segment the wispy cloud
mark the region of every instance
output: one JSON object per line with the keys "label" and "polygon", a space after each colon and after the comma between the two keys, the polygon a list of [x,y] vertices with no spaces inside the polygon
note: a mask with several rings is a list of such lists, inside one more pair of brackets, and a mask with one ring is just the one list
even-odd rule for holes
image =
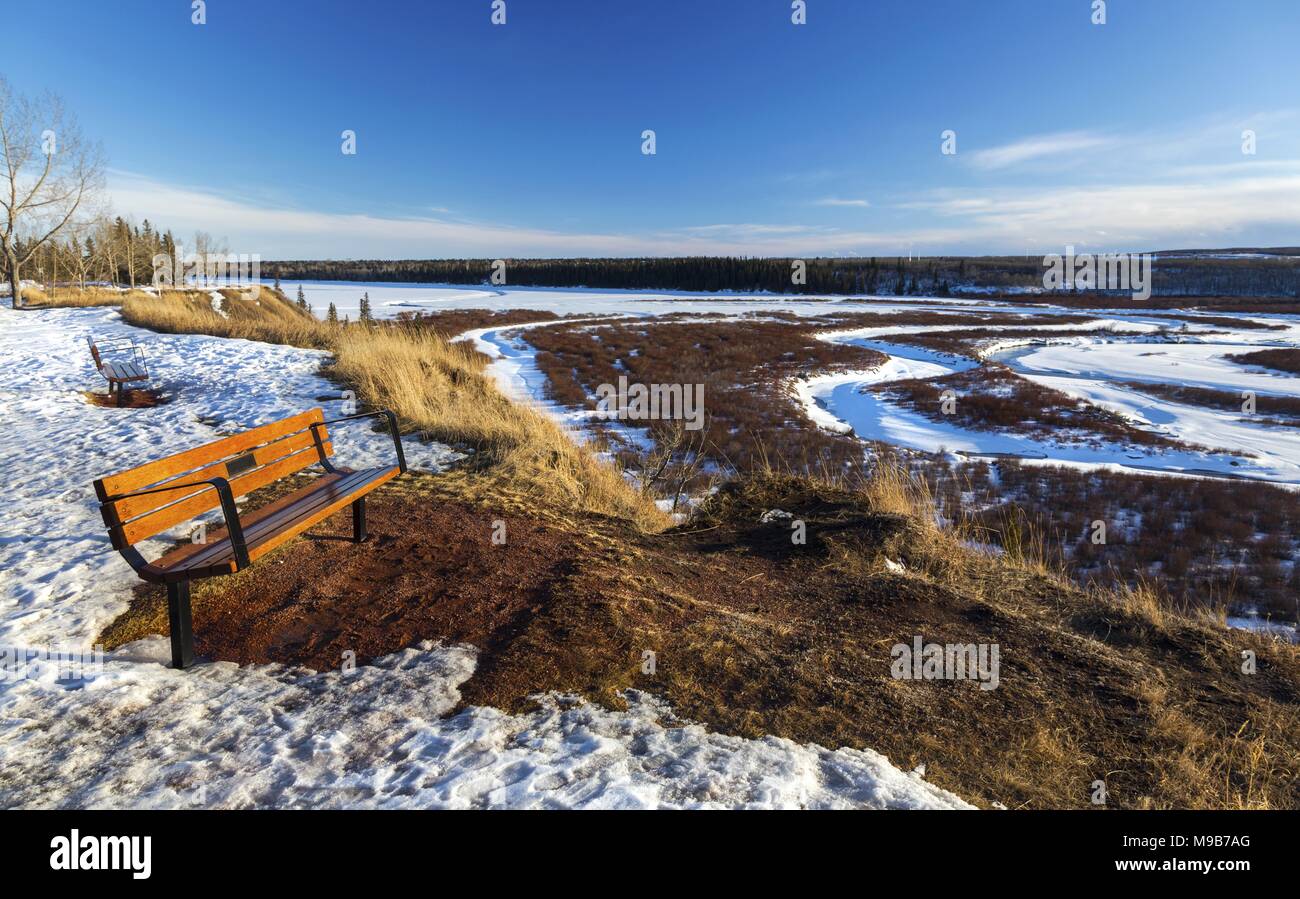
{"label": "wispy cloud", "polygon": [[827,197],[816,201],[813,205],[825,207],[852,207],[863,208],[870,207],[871,203],[865,199],[844,198],[836,197]]}
{"label": "wispy cloud", "polygon": [[1234,236],[1270,228],[1278,234],[1300,228],[1300,159],[1284,162],[1199,166],[1171,180],[1087,186],[1074,185],[1030,190],[1010,188],[965,189],[940,192],[925,200],[902,204],[900,208],[929,213],[967,232],[968,237],[1001,246],[1027,241],[1048,245],[1104,245],[1120,249],[1166,249],[1190,238],[1202,245],[1236,241]]}
{"label": "wispy cloud", "polygon": [[1093,132],[1075,131],[1032,136],[1010,143],[974,151],[966,157],[972,165],[982,170],[998,170],[1033,161],[1038,161],[1053,157],[1074,156],[1084,151],[1115,147],[1121,142],[1118,138]]}

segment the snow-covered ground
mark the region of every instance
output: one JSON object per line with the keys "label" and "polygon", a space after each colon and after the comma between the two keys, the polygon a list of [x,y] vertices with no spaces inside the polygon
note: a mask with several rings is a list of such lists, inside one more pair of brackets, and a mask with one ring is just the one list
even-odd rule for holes
{"label": "snow-covered ground", "polygon": [[[203,663],[183,673],[166,667],[168,641],[161,634],[123,647],[73,681],[59,681],[56,669],[15,667],[14,658],[55,648],[87,651],[96,634],[124,609],[136,576],[108,544],[90,484],[97,477],[316,405],[338,412],[337,388],[317,375],[322,353],[243,341],[155,334],[125,326],[113,310],[0,311],[0,490],[5,498],[0,553],[0,807],[486,806],[499,807],[785,807],[960,808],[966,803],[867,751],[728,737],[677,722],[651,696],[629,694],[629,711],[610,711],[565,697],[546,697],[539,712],[518,716],[475,706],[447,718],[476,662],[472,647],[423,644],[350,671],[315,673],[281,667]],[[130,334],[146,347],[155,381],[174,401],[146,410],[100,408],[85,401],[83,389],[101,389],[84,343],[86,333],[102,337]],[[362,465],[390,457],[386,438],[359,426],[335,442],[341,463]],[[407,441],[411,466],[437,470],[453,457],[445,447]]]}
{"label": "snow-covered ground", "polygon": [[[1190,444],[1226,448],[1247,454],[1249,461],[1229,470],[1287,484],[1300,485],[1300,428],[1251,422],[1249,415],[1228,413],[1218,409],[1171,401],[1113,382],[1097,370],[1067,373],[1051,365],[1063,365],[1076,355],[1091,361],[1096,348],[1086,345],[1016,350],[997,357],[1030,380],[1120,414],[1144,429]],[[1131,357],[1124,360],[1133,378],[1120,378],[1140,383],[1189,384],[1237,393],[1253,373],[1228,370],[1208,385],[1196,380],[1184,381],[1180,372],[1184,366],[1206,372],[1217,359],[1205,352],[1213,347],[1179,344],[1166,347],[1146,347],[1137,360]],[[1277,374],[1251,388],[1260,395],[1300,396],[1300,379]]]}
{"label": "snow-covered ground", "polygon": [[140,656],[110,661],[104,673],[77,689],[29,680],[0,687],[0,805],[98,807],[377,807],[648,808],[697,807],[806,808],[962,808],[966,804],[869,751],[823,749],[774,738],[750,740],[714,734],[697,725],[674,727],[669,711],[646,695],[630,693],[628,712],[609,711],[571,698],[549,696],[536,713],[514,716],[489,707],[473,707],[447,718],[475,664],[473,649],[423,644],[353,671],[312,674],[271,666],[203,665],[182,674],[145,660],[164,653],[161,638]]}
{"label": "snow-covered ground", "polygon": [[1247,343],[1239,338],[1269,336],[1273,344],[1296,346],[1298,334],[1292,335],[1289,341],[1278,341],[1277,332],[1233,332],[1227,336],[1206,336],[1208,343],[1192,342],[1156,345],[1098,341],[1087,338],[1076,338],[1063,343],[1014,352],[1009,358],[1019,370],[1029,373],[1062,375],[1071,377],[1170,384],[1235,392],[1253,391],[1260,395],[1297,395],[1300,391],[1300,378],[1231,360],[1226,356],[1259,351],[1258,342]]}
{"label": "snow-covered ground", "polygon": [[823,427],[926,452],[953,452],[973,456],[1014,455],[1031,464],[1057,464],[1081,468],[1256,478],[1288,486],[1300,486],[1300,430],[1250,422],[1220,410],[1162,400],[1112,382],[1131,381],[1205,387],[1231,391],[1253,390],[1260,395],[1300,395],[1300,378],[1239,365],[1223,357],[1267,345],[1295,345],[1300,329],[1291,322],[1287,331],[1237,329],[1217,335],[1228,326],[1190,324],[1173,343],[1169,334],[1153,335],[1153,320],[1138,316],[1106,317],[1086,329],[1111,332],[1101,336],[1051,337],[1051,332],[1068,326],[1043,326],[1044,336],[1026,348],[1021,338],[988,347],[986,358],[1001,362],[1034,381],[1123,415],[1138,426],[1182,442],[1227,452],[1199,452],[1032,438],[1013,433],[968,429],[902,408],[866,388],[879,383],[910,378],[933,379],[967,369],[973,364],[967,359],[887,340],[889,334],[932,333],[941,327],[876,328],[824,333],[821,339],[864,346],[888,354],[889,361],[874,371],[852,375],[829,375],[794,382],[809,417]]}

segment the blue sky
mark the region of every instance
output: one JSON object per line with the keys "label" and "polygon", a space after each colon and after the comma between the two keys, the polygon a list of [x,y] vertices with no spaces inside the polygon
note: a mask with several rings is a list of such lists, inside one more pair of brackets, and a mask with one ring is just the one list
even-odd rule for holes
{"label": "blue sky", "polygon": [[[492,0],[275,0],[207,0],[207,25],[191,24],[191,0],[72,0],[4,6],[0,22],[6,52],[0,70],[18,92],[55,91],[106,149],[114,210],[189,234],[199,228],[225,238],[230,250],[277,258],[520,256],[728,253],[754,255],[1058,252],[1065,246],[1122,250],[1300,243],[1300,4],[1292,0],[1108,0],[1105,25],[1092,25],[1092,0],[807,0],[807,25],[791,24],[791,0],[506,0],[506,25],[491,24]],[[344,129],[357,132],[357,155],[340,152]],[[943,131],[956,131],[956,156],[940,152]],[[656,155],[641,153],[644,129],[656,131]],[[1257,154],[1241,153],[1246,128],[1257,134]]]}

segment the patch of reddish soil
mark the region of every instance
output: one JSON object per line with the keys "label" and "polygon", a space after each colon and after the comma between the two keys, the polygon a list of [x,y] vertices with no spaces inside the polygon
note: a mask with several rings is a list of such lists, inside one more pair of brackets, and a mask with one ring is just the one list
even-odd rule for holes
{"label": "patch of reddish soil", "polygon": [[[468,642],[490,653],[501,641],[509,639],[521,617],[535,614],[555,580],[562,578],[574,553],[572,540],[562,531],[519,516],[428,498],[400,496],[368,503],[368,539],[360,545],[351,541],[351,516],[342,512],[241,576],[216,584],[196,606],[196,649],[200,655],[243,663],[271,661],[301,665],[318,670],[338,668],[350,650],[359,664],[427,639]],[[504,521],[506,543],[493,543],[495,521]]]}
{"label": "patch of reddish soil", "polygon": [[169,403],[171,398],[162,394],[159,390],[148,388],[126,390],[120,407],[116,395],[85,390],[83,394],[91,404],[107,408],[152,408]]}

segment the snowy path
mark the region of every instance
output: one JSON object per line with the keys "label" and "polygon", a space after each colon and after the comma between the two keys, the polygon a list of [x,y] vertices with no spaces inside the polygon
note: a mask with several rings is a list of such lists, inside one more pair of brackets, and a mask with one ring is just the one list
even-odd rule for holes
{"label": "snowy path", "polygon": [[[204,663],[182,673],[166,667],[167,640],[157,635],[122,648],[82,679],[60,682],[52,668],[17,668],[16,653],[87,645],[124,607],[136,577],[107,543],[90,484],[99,475],[309,407],[338,390],[317,375],[322,353],[241,341],[155,334],[127,327],[112,310],[0,311],[0,463],[5,499],[0,554],[0,807],[246,807],[250,806],[509,807],[791,807],[958,808],[966,804],[869,751],[824,748],[772,738],[748,740],[710,733],[699,725],[673,726],[667,711],[647,695],[630,694],[628,712],[611,711],[562,697],[548,697],[539,712],[517,716],[478,706],[443,718],[459,701],[458,687],[474,673],[474,649],[423,644],[350,671],[314,673],[280,667]],[[97,386],[83,338],[130,332],[148,347],[151,367],[173,403],[150,410],[104,409],[87,404],[80,391]],[[383,457],[385,437],[360,429],[339,442],[344,463]],[[412,467],[437,468],[451,458],[446,448],[407,443]]]}

